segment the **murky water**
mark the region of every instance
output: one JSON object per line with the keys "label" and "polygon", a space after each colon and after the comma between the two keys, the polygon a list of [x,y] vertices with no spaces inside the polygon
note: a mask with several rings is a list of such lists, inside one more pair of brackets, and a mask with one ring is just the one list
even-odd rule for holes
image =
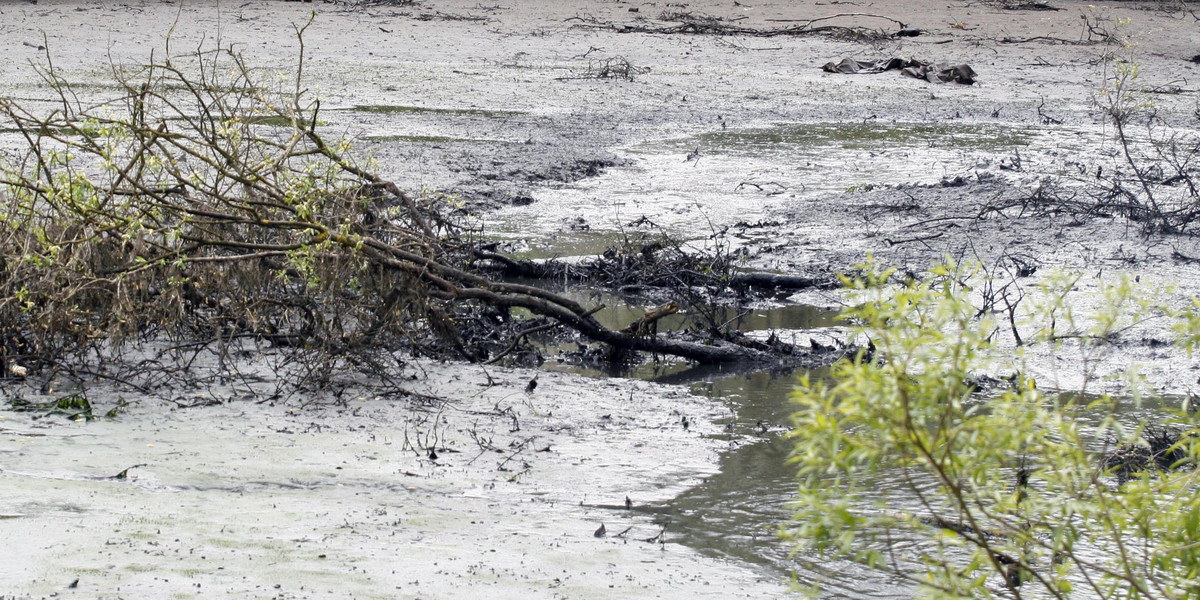
{"label": "murky water", "polygon": [[[1048,158],[1095,141],[1091,132],[1058,128],[1029,128],[971,124],[867,123],[793,124],[715,132],[645,142],[619,150],[634,164],[575,184],[537,192],[543,202],[504,210],[488,219],[488,232],[506,239],[531,240],[529,257],[595,255],[622,240],[626,224],[646,214],[667,232],[701,241],[720,226],[762,219],[773,210],[813,195],[904,183],[930,183],[1020,155],[1032,164],[1061,164]],[[787,506],[795,491],[794,470],[786,461],[792,445],[784,437],[792,410],[789,398],[798,372],[730,372],[669,361],[645,363],[619,376],[687,385],[727,410],[719,473],[654,507],[671,540],[716,556],[753,564],[778,577],[793,577],[802,585],[820,584],[825,598],[908,598],[911,588],[897,580],[851,563],[820,561],[792,555],[790,546],[776,535],[789,518]],[[388,497],[413,493],[414,487],[383,488],[330,475],[343,466],[330,463],[294,479],[295,471],[239,473],[237,467],[211,465],[189,473],[160,473],[192,484],[167,488],[147,474],[135,482],[114,482],[109,478],[85,478],[73,473],[7,472],[7,476],[62,480],[53,498],[17,507],[27,514],[60,513],[69,521],[86,511],[87,499],[99,487],[172,495],[179,512],[142,514],[135,508],[108,516],[117,532],[152,551],[167,537],[182,549],[194,531],[221,530],[220,538],[205,541],[212,547],[239,549],[265,561],[313,563],[306,585],[335,585],[338,575],[323,567],[325,547],[300,551],[302,533],[282,529],[273,541],[252,547],[264,532],[252,530],[226,534],[219,524],[183,522],[190,508],[218,495],[243,511],[277,511],[274,498],[319,494],[331,503],[363,503],[349,495]],[[427,128],[416,117],[431,112],[473,123],[508,118],[520,113],[470,109],[430,109],[407,106],[359,106],[325,113],[332,123],[363,119],[372,125],[368,139],[383,143],[478,143],[490,140]],[[662,320],[663,330],[697,326],[701,319],[730,323],[745,331],[771,331],[803,345],[812,330],[835,325],[835,311],[793,304],[746,311],[724,310],[708,315],[682,313]],[[580,295],[578,301],[609,306],[596,317],[608,326],[620,328],[640,317],[643,309],[611,297]],[[229,464],[260,458],[263,452],[280,464],[302,454],[290,440],[265,449],[261,441]],[[549,367],[600,377],[615,373],[565,363]],[[335,531],[345,518],[318,514],[316,530]],[[374,438],[353,439],[367,460],[374,461]],[[155,450],[155,431],[127,443]],[[128,462],[107,465],[112,474],[136,461],[150,461],[139,454]],[[355,555],[351,543],[334,548],[342,555]],[[183,419],[174,418],[164,428],[187,428]],[[279,119],[255,122],[265,126],[290,126]],[[261,440],[277,437],[263,427]],[[190,576],[183,566],[175,575]],[[230,447],[241,441],[231,434]],[[381,469],[391,477],[397,469]]]}
{"label": "murky water", "polygon": [[[791,518],[788,506],[796,493],[795,468],[787,462],[793,445],[786,437],[794,408],[789,398],[799,375],[819,378],[827,376],[827,369],[725,372],[719,367],[689,368],[684,362],[646,363],[622,372],[607,372],[575,366],[550,366],[592,376],[612,375],[689,385],[693,394],[709,398],[729,413],[717,422],[724,425],[723,431],[713,437],[727,444],[719,459],[720,471],[668,501],[650,507],[672,540],[713,556],[755,565],[773,576],[793,581],[803,587],[819,587],[821,597],[854,599],[911,598],[913,593],[912,584],[890,575],[853,563],[794,553],[792,545],[778,535]],[[809,336],[821,337],[820,328],[836,325],[836,312],[797,304],[757,310],[743,316],[737,327],[744,331],[768,331],[802,340]],[[1127,423],[1155,422],[1167,409],[1179,409],[1181,398],[1162,398],[1123,402],[1119,412]],[[921,504],[902,479],[881,474],[874,488],[895,509],[922,512]],[[575,300],[620,307],[603,309],[597,316],[609,327],[620,327],[642,315],[639,308],[620,305],[613,297],[575,292]],[[689,326],[690,315],[677,315],[662,325],[674,329]],[[1078,421],[1086,427],[1095,426],[1101,415],[1081,415]],[[896,540],[893,549],[920,543],[915,540]],[[1107,450],[1099,441],[1090,450],[1097,453]]]}
{"label": "murky water", "polygon": [[[729,373],[718,367],[690,368],[686,363],[672,361],[643,363],[628,370],[615,372],[570,365],[553,365],[549,368],[593,376],[615,375],[671,383],[688,383],[692,392],[725,407],[729,416],[720,420],[725,429],[717,438],[728,443],[720,457],[720,472],[671,500],[654,508],[672,540],[716,556],[755,564],[777,577],[790,578],[805,586],[820,585],[824,594],[848,598],[910,598],[909,588],[894,579],[848,562],[815,561],[793,556],[790,545],[777,535],[790,516],[787,507],[795,492],[795,470],[787,461],[792,446],[783,434],[788,430],[793,408],[789,399],[797,376],[805,371],[812,377],[824,377],[825,370],[807,371],[790,369]],[[809,336],[822,337],[812,331],[836,325],[837,311],[802,305],[788,305],[739,313],[728,310],[721,314],[743,332],[769,331],[804,344]],[[606,326],[619,328],[642,316],[640,307],[626,305],[608,295],[573,292],[576,301],[610,306],[596,314]],[[697,315],[677,314],[660,321],[664,330],[690,327]]]}
{"label": "murky water", "polygon": [[[794,409],[789,398],[799,372],[759,372],[694,384],[692,390],[726,406],[731,414],[727,422],[729,447],[720,458],[720,472],[663,505],[666,510],[659,520],[677,535],[674,540],[711,554],[757,564],[804,587],[819,586],[822,598],[912,598],[912,584],[851,562],[794,554],[791,545],[777,535],[791,517],[787,507],[796,492],[795,470],[787,461],[792,446],[784,434]],[[1168,410],[1179,410],[1183,398],[1165,397],[1136,402],[1125,399],[1117,409],[1123,421],[1131,425],[1141,422],[1157,423]],[[922,512],[921,504],[900,478],[882,474],[875,488],[886,495],[892,508]],[[1095,426],[1103,415],[1082,413],[1077,420],[1086,428]],[[1099,437],[1088,450],[1098,454],[1112,449]],[[810,377],[825,377],[825,370],[807,372]],[[1095,553],[1095,549],[1079,548],[1081,554]],[[898,541],[894,548],[917,543]],[[1094,560],[1104,561],[1104,554],[1095,554]]]}
{"label": "murky water", "polygon": [[522,112],[479,108],[445,108],[402,105],[357,105],[347,109],[341,109],[354,113],[360,113],[390,115],[428,115],[432,114],[439,115],[492,118],[505,117],[523,114]]}
{"label": "murky water", "polygon": [[[594,255],[624,238],[628,225],[645,214],[662,230],[701,243],[713,230],[738,222],[752,223],[789,204],[821,194],[848,193],[885,185],[937,183],[940,179],[986,171],[1020,172],[1022,177],[1061,173],[1071,168],[1070,155],[1082,148],[1103,146],[1102,132],[1061,127],[1028,127],[962,123],[930,124],[868,122],[787,124],[751,129],[719,131],[640,143],[620,150],[634,164],[560,189],[545,189],[532,207],[512,207],[492,216],[487,225],[491,234],[516,240],[538,231],[531,256]],[[692,385],[692,391],[728,408],[723,437],[729,444],[720,459],[720,472],[659,507],[661,522],[677,541],[717,556],[755,564],[777,576],[792,578],[803,586],[820,585],[823,597],[860,598],[911,598],[911,585],[855,564],[793,555],[791,546],[776,535],[789,519],[788,503],[795,494],[795,469],[786,462],[792,446],[784,435],[793,409],[789,400],[798,372],[733,373],[688,369],[675,363],[652,363],[620,375]],[[806,307],[784,307],[762,311],[739,325],[744,331],[769,330],[803,338],[807,329],[832,325],[832,316]],[[607,311],[610,326],[621,327],[641,315],[637,308]],[[879,488],[899,492],[899,483],[883,479]],[[684,325],[677,319],[663,326],[678,328]],[[575,367],[577,373],[604,374]]]}
{"label": "murky water", "polygon": [[[729,448],[721,456],[719,473],[667,503],[668,513],[661,518],[676,535],[674,540],[711,554],[755,564],[806,587],[819,585],[823,597],[856,598],[911,598],[911,586],[884,574],[847,561],[833,561],[793,555],[791,545],[777,536],[791,515],[787,508],[796,491],[795,470],[787,461],[792,447],[785,435],[793,408],[789,400],[798,372],[785,371],[753,373],[692,385],[693,393],[707,396],[729,408]],[[809,373],[813,378],[825,375],[823,370]]]}
{"label": "murky water", "polygon": [[[666,316],[659,320],[660,331],[675,331],[687,329],[706,329],[709,323],[725,324],[742,332],[774,332],[782,341],[799,345],[807,345],[814,338],[821,343],[831,343],[829,336],[808,332],[838,325],[838,310],[799,304],[788,304],[754,309],[738,309],[731,307],[717,307],[704,311],[690,310],[686,307],[676,314]],[[555,370],[565,370],[590,376],[618,376],[674,384],[686,384],[732,376],[719,366],[693,366],[686,361],[664,357],[660,359],[627,367],[618,366],[608,369],[566,362],[562,364],[548,363],[546,367]],[[641,318],[652,305],[641,306],[636,302],[605,293],[589,293],[584,290],[557,290],[586,307],[605,306],[593,315],[601,324],[611,329],[621,329]],[[579,350],[578,344],[571,342],[552,346],[545,349],[548,355]]]}

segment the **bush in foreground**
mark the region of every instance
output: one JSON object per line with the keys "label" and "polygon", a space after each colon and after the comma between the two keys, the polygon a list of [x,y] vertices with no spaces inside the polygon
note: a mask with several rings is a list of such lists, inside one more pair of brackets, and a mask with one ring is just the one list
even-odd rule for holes
{"label": "bush in foreground", "polygon": [[[1080,351],[1087,370],[1114,347],[1124,331],[1149,319],[1176,319],[1185,343],[1195,345],[1195,312],[1172,313],[1129,278],[1103,288],[1100,308],[1086,318],[1074,312],[1068,299],[1079,278],[1055,277],[1025,299],[1021,336],[1001,335],[1008,327],[974,304],[971,273],[953,266],[940,266],[927,281],[889,285],[890,272],[869,268],[865,277],[853,283],[862,301],[845,315],[861,335],[869,337],[873,348],[834,366],[832,382],[803,380],[795,394],[795,460],[801,481],[790,535],[803,550],[855,561],[894,574],[919,586],[922,597],[1010,597],[1195,598],[1200,574],[1200,500],[1194,463],[1200,447],[1192,436],[1177,437],[1172,453],[1180,459],[1166,472],[1142,471],[1116,478],[1117,465],[1102,458],[1120,444],[1139,444],[1142,426],[1125,419],[1132,397],[1044,391],[1022,373],[1021,354],[1040,346],[1057,352]],[[1010,372],[984,392],[976,372]],[[1080,380],[1085,393],[1094,374],[1085,372]],[[1186,415],[1165,416],[1189,425]]]}

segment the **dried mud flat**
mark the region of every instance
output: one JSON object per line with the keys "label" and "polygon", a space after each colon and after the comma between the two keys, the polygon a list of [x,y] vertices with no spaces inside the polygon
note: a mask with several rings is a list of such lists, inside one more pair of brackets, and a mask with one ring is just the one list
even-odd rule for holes
{"label": "dried mud flat", "polygon": [[[670,542],[645,506],[672,497],[713,470],[720,442],[706,439],[720,410],[681,390],[635,382],[599,382],[558,374],[541,374],[538,394],[520,392],[531,374],[428,365],[413,390],[453,399],[423,406],[362,396],[336,408],[270,406],[231,397],[230,390],[212,389],[173,401],[226,400],[228,404],[166,411],[161,399],[143,399],[117,420],[75,424],[38,422],[7,413],[0,422],[3,532],[11,547],[0,573],[5,594],[18,597],[228,597],[347,598],[562,597],[566,598],[711,596],[752,597],[782,593],[782,583],[743,567],[706,558]],[[686,431],[678,425],[683,414],[696,423]]]}
{"label": "dried mud flat", "polygon": [[[115,90],[102,85],[113,64],[139,64],[165,47],[232,46],[260,68],[288,73],[296,65],[295,27],[318,13],[305,36],[309,85],[322,99],[326,124],[375,154],[382,172],[408,188],[453,190],[514,248],[555,253],[583,252],[643,214],[686,237],[729,226],[755,266],[802,274],[844,270],[872,252],[879,261],[918,271],[944,255],[990,260],[1005,253],[1031,257],[1044,267],[1078,268],[1089,282],[1130,270],[1147,286],[1171,284],[1180,301],[1200,293],[1195,236],[1143,236],[1123,218],[980,214],[989,203],[1022,196],[1047,175],[1112,166],[1114,142],[1091,101],[1102,80],[1101,44],[1087,44],[1082,17],[1129,20],[1143,79],[1168,122],[1195,130],[1198,22],[1159,3],[1049,2],[1059,10],[1006,10],[997,3],[961,2],[659,2],[430,2],[359,5],[277,2],[41,2],[0,5],[7,60],[0,67],[0,92],[35,105],[47,96],[28,61],[44,62],[47,46],[57,68],[99,102]],[[0,433],[0,529],[13,557],[0,566],[0,594],[18,597],[563,597],[779,597],[787,587],[776,573],[702,555],[663,536],[646,506],[677,494],[715,469],[723,408],[673,387],[545,374],[533,397],[522,391],[532,372],[426,364],[413,390],[452,400],[448,405],[354,398],[342,405],[262,405],[222,387],[188,392],[177,398],[143,398],[112,390],[96,404],[133,403],[119,420],[75,424],[3,413]],[[673,10],[718,17],[739,27],[765,30],[844,12],[834,23],[894,30],[894,19],[924,31],[923,36],[859,41],[819,36],[649,34],[621,29],[665,25],[659,16]],[[819,70],[828,61],[891,56],[970,64],[979,76],[975,86],[935,85],[895,75],[834,75]],[[1100,370],[1114,372],[1136,360],[1160,391],[1187,394],[1196,379],[1196,361],[1151,342],[1162,334],[1151,325]],[[882,143],[838,145],[793,140],[834,124],[858,124],[859,139],[883,132]],[[937,140],[1026,135],[1018,170],[1009,146],[979,140],[938,153]],[[596,69],[619,58],[636,68],[631,79],[595,79]],[[1048,355],[1038,365],[1069,388],[1071,367]],[[227,403],[184,410],[169,401],[198,395]],[[803,294],[793,299],[836,305],[838,295]],[[437,459],[411,448],[433,445]]]}

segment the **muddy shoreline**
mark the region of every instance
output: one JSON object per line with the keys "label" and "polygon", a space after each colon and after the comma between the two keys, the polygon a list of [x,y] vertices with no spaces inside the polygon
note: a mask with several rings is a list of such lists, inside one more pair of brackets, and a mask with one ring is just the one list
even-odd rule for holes
{"label": "muddy shoreline", "polygon": [[[749,597],[782,593],[783,586],[765,573],[706,558],[676,544],[645,508],[674,496],[712,472],[721,442],[709,439],[721,410],[677,388],[634,382],[597,382],[563,374],[541,373],[539,394],[519,392],[532,373],[424,364],[416,390],[452,399],[440,405],[362,396],[339,405],[323,402],[303,408],[233,399],[234,390],[209,389],[198,395],[219,403],[170,411],[159,398],[138,398],[92,386],[98,408],[125,398],[120,418],[81,423],[9,413],[2,420],[5,538],[25,541],[0,572],[6,594],[21,597],[123,597],[135,596],[336,598],[341,597],[515,597],[531,593],[543,597],[608,597],[673,592],[727,597],[733,585]],[[694,425],[686,430],[678,423],[687,414]],[[602,523],[609,534],[593,535]]]}
{"label": "muddy shoreline", "polygon": [[[322,100],[323,125],[373,155],[380,173],[412,191],[446,192],[515,255],[539,258],[596,254],[643,217],[700,249],[722,242],[745,250],[745,267],[813,278],[847,270],[867,256],[918,273],[943,256],[992,262],[1005,255],[1030,258],[1039,267],[1026,284],[1057,268],[1078,270],[1091,282],[1126,271],[1184,301],[1200,293],[1199,244],[1195,235],[1144,236],[1124,217],[987,210],[1026,196],[1049,176],[1081,183],[1098,167],[1116,168],[1112,134],[1093,102],[1104,76],[1101,57],[1115,48],[1095,41],[1083,22],[1112,30],[1125,18],[1146,85],[1165,121],[1188,132],[1197,129],[1196,19],[1157,3],[1056,1],[1057,11],[1006,10],[998,3],[924,1],[840,6],[822,2],[563,3],[438,1],[386,4],[259,2],[164,3],[43,0],[0,7],[10,59],[0,66],[0,93],[46,108],[49,96],[30,63],[44,64],[47,46],[56,66],[98,104],[116,92],[100,83],[114,64],[140,64],[164,48],[231,46],[264,71],[294,71],[299,46],[293,29],[317,13],[305,36],[307,81]],[[342,397],[259,404],[253,387],[217,386],[156,398],[89,381],[89,394],[98,408],[127,404],[118,418],[85,423],[0,412],[0,532],[19,549],[0,570],[0,595],[16,597],[467,597],[780,597],[788,587],[779,572],[686,547],[646,508],[658,505],[710,479],[733,444],[759,442],[754,431],[726,433],[731,409],[679,387],[626,380],[599,380],[543,371],[535,394],[522,391],[535,371],[413,363],[413,391],[449,402],[375,398],[369,387],[343,390]],[[830,23],[889,33],[897,20],[924,33],[916,37],[702,35],[638,33],[630,29],[662,26],[669,10],[718,17],[728,24],[766,31],[845,12]],[[1196,360],[1158,343],[1168,332],[1149,322],[1099,367],[1103,375],[1138,362],[1157,392],[1186,395],[1195,387]],[[829,60],[893,56],[970,64],[980,77],[976,85],[932,84],[893,74],[840,75],[820,71]],[[1046,355],[1033,358],[1047,387],[1072,387],[1072,365]],[[593,78],[598,62],[620,58],[637,67],[630,78]],[[837,291],[811,291],[790,299],[829,308],[846,301]],[[32,381],[4,380],[7,397],[41,398]],[[243,367],[265,381],[281,374],[253,363]],[[877,595],[906,595],[882,582]],[[215,405],[181,408],[183,397]]]}

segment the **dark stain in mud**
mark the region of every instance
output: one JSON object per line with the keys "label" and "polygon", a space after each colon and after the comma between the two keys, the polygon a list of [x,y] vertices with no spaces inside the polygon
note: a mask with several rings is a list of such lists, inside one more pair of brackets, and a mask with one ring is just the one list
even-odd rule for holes
{"label": "dark stain in mud", "polygon": [[524,167],[510,170],[503,173],[486,173],[480,176],[485,180],[500,180],[534,182],[549,182],[572,183],[583,179],[597,176],[603,173],[606,169],[618,166],[623,166],[628,163],[613,156],[611,157],[581,158],[562,163],[541,165],[536,168]]}
{"label": "dark stain in mud", "polygon": [[[477,211],[509,205],[526,206],[535,203],[533,191],[540,185],[569,184],[603,174],[609,168],[625,166],[630,162],[604,151],[574,153],[539,144],[508,144],[504,159],[474,157],[465,162],[463,172],[477,173],[473,179],[456,186],[455,192],[464,203]],[[474,148],[474,144],[463,147]]]}
{"label": "dark stain in mud", "polygon": [[[985,150],[1004,150],[1029,144],[1033,136],[1031,131],[1019,127],[972,124],[867,123],[809,123],[787,124],[764,128],[710,132],[661,143],[667,151],[680,152],[699,147],[709,151],[737,156],[799,151],[824,152],[831,149],[854,150],[883,150],[906,146],[963,148]],[[648,149],[654,153],[662,150],[652,144]]]}
{"label": "dark stain in mud", "polygon": [[399,105],[356,105],[349,110],[360,112],[378,114],[387,114],[391,115],[404,114],[420,115],[421,114],[451,116],[473,116],[493,118],[499,118],[526,114],[519,111],[471,108],[435,108]]}

